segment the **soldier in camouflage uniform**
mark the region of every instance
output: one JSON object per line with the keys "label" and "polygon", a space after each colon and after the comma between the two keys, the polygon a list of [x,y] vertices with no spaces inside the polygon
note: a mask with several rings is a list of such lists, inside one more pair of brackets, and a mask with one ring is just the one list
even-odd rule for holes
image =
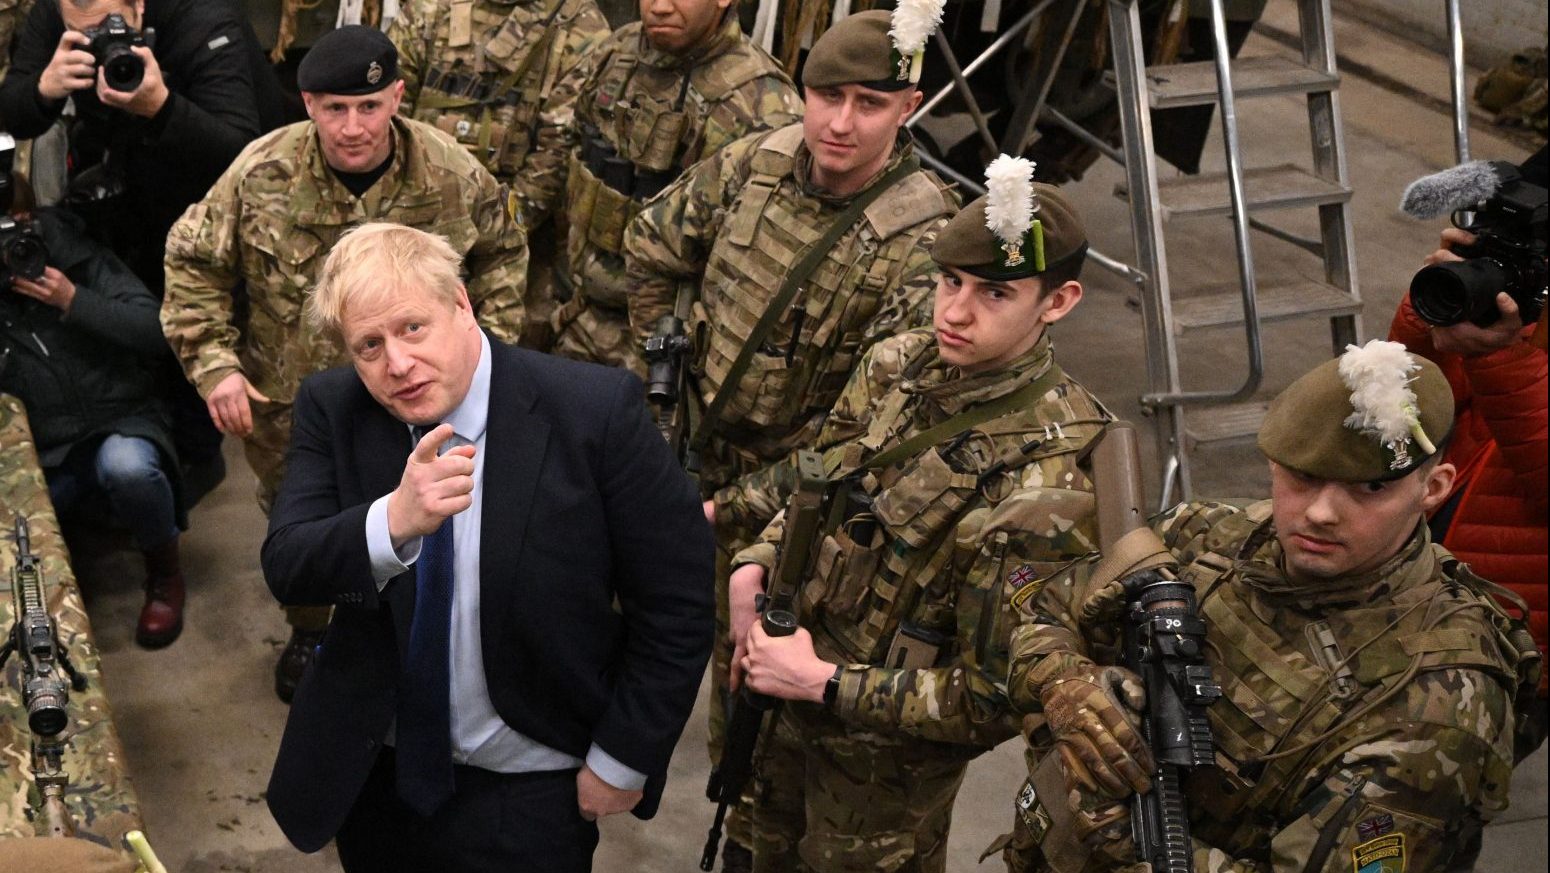
{"label": "soldier in camouflage uniform", "polygon": [[801,116],[801,102],[793,83],[768,54],[748,41],[728,0],[640,0],[641,21],[624,26],[610,36],[597,51],[575,112],[581,140],[569,152],[566,215],[570,223],[562,279],[567,300],[554,317],[557,355],[627,367],[644,375],[640,352],[629,330],[623,235],[644,201],[665,187],[690,166],[747,133],[789,125]]}
{"label": "soldier in camouflage uniform", "polygon": [[561,240],[551,219],[565,185],[566,160],[576,143],[574,115],[582,62],[608,34],[608,25],[594,0],[413,0],[404,4],[387,33],[398,49],[400,71],[406,85],[401,113],[435,126],[457,139],[502,183],[510,186],[529,238],[530,259],[527,279],[525,345],[545,349],[552,310],[553,253]]}
{"label": "soldier in camouflage uniform", "polygon": [[[740,484],[740,478],[811,443],[862,354],[877,340],[928,322],[934,268],[927,249],[957,204],[942,181],[918,166],[904,122],[922,98],[910,81],[896,79],[885,11],[855,14],[829,30],[813,47],[804,70],[805,121],[772,132],[745,136],[702,161],[644,208],[625,235],[631,329],[638,345],[652,335],[660,318],[681,309],[696,343],[690,403],[705,409],[725,392],[713,421],[694,438],[701,485],[720,545],[717,645],[712,658],[711,759],[719,758],[730,647],[725,600],[726,559],[759,533],[778,508]],[[803,256],[824,242],[824,254],[762,340],[749,343],[755,324],[773,302]],[[745,819],[735,811],[728,828],[734,842],[743,843]],[[732,379],[732,364],[746,346],[753,352],[741,374]],[[847,211],[864,203],[860,216],[846,216]]]}
{"label": "soldier in camouflage uniform", "polygon": [[[734,660],[733,684],[745,673],[753,690],[787,699],[756,760],[753,818],[755,871],[943,871],[950,814],[968,761],[1017,733],[1002,690],[1010,628],[1008,596],[1094,548],[1093,497],[1075,458],[1109,418],[1097,401],[1056,366],[1046,328],[1071,312],[1083,294],[1077,281],[1087,244],[1080,221],[1056,188],[1031,186],[1032,165],[1017,161],[1026,171],[1022,202],[1037,195],[1036,229],[1023,224],[1007,244],[986,228],[986,199],[975,201],[943,228],[931,253],[942,268],[935,297],[935,330],[911,330],[872,347],[827,420],[817,444],[837,485],[829,527],[797,600],[802,629],[793,637],[771,638],[754,622],[754,600],[782,538],[783,514],[737,560],[731,583],[733,627],[744,639]],[[1042,239],[1037,257],[1030,238]]]}
{"label": "soldier in camouflage uniform", "polygon": [[[58,627],[59,638],[75,666],[87,680],[86,690],[69,692],[70,737],[61,763],[70,780],[64,798],[78,837],[120,850],[124,833],[143,828],[135,792],[125,766],[125,756],[115,728],[100,672],[100,657],[53,509],[22,404],[12,396],[0,394],[0,507],[4,508],[0,555],[0,634],[9,635],[15,619],[10,580],[17,549],[10,533],[17,513],[28,519],[31,550],[40,560],[49,610]],[[11,656],[0,678],[0,842],[41,833],[45,822],[35,811],[40,799],[30,771],[31,738],[19,688],[20,658]]]}
{"label": "soldier in camouflage uniform", "polygon": [[[174,227],[167,242],[167,292],[162,311],[162,326],[190,381],[207,400],[218,427],[243,437],[246,455],[258,479],[258,500],[266,512],[281,480],[291,424],[291,404],[302,378],[347,361],[335,342],[309,328],[301,315],[315,276],[335,241],[350,228],[371,221],[393,221],[443,235],[465,259],[469,295],[482,325],[501,341],[516,342],[523,324],[522,292],[527,259],[525,235],[508,207],[508,195],[465,150],[432,126],[394,116],[403,85],[396,80],[396,50],[383,34],[370,28],[354,25],[325,34],[300,67],[297,78],[313,120],[284,127],[250,144],[200,203],[193,204]],[[327,623],[328,608],[290,608],[286,612],[295,632],[277,671],[277,691],[287,700]],[[248,314],[245,323],[237,321],[233,293],[245,288]]]}
{"label": "soldier in camouflage uniform", "polygon": [[[1196,870],[1206,873],[1293,871],[1396,873],[1447,869],[1463,837],[1506,806],[1514,746],[1515,698],[1532,696],[1540,658],[1522,625],[1510,619],[1468,568],[1430,540],[1423,514],[1443,502],[1455,472],[1436,449],[1451,427],[1454,401],[1442,371],[1393,343],[1374,342],[1307,373],[1275,400],[1258,440],[1271,465],[1272,498],[1241,509],[1217,503],[1184,504],[1155,523],[1156,553],[1194,586],[1207,630],[1205,657],[1224,695],[1208,708],[1218,766],[1194,770],[1186,784]],[[1064,748],[1050,759],[1066,792],[1036,789],[1040,773],[1021,792],[1005,856],[1010,870],[1133,870],[1128,801],[1130,790],[1149,790],[1150,757],[1134,726],[1133,706],[1142,701],[1134,676],[1113,665],[1123,594],[1088,563],[1032,592],[1022,607],[1030,621],[1015,631],[1008,692],[1019,708],[1042,713],[1028,720],[1042,759],[1050,739]],[[1399,389],[1367,403],[1384,370]],[[1358,365],[1373,350],[1388,357],[1380,368]]]}

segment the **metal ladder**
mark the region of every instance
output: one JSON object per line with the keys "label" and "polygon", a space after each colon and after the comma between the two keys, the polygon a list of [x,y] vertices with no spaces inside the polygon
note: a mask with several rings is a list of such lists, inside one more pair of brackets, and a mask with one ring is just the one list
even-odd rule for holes
{"label": "metal ladder", "polygon": [[[1255,434],[1269,404],[1253,400],[1264,375],[1261,323],[1300,318],[1328,319],[1335,353],[1361,336],[1361,306],[1355,269],[1349,183],[1340,116],[1330,0],[1298,0],[1303,62],[1272,56],[1230,62],[1222,0],[1210,0],[1216,55],[1214,61],[1144,68],[1138,4],[1133,0],[1109,0],[1110,25],[1137,270],[1146,277],[1140,291],[1149,384],[1141,404],[1155,413],[1158,455],[1164,465],[1161,505],[1192,493],[1189,452],[1193,445]],[[1232,217],[1240,291],[1174,300],[1170,285],[1162,224],[1169,220],[1215,216]],[[1305,168],[1287,164],[1244,170],[1238,138],[1237,100],[1289,93],[1306,94],[1314,166]],[[1214,103],[1221,107],[1227,172],[1159,180],[1149,110]],[[1182,332],[1242,323],[1249,370],[1236,390],[1186,391],[1179,376],[1178,339]],[[1260,287],[1255,275],[1250,226],[1307,248],[1323,260],[1324,281]],[[1264,211],[1308,207],[1319,209],[1320,239],[1306,241],[1250,217]],[[1188,406],[1205,406],[1188,416]]]}

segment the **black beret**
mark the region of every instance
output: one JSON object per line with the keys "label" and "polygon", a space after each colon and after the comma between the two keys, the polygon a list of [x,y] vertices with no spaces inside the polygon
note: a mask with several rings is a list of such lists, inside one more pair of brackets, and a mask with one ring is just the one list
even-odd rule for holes
{"label": "black beret", "polygon": [[397,49],[388,37],[376,28],[359,25],[349,25],[333,30],[320,38],[302,60],[297,70],[297,85],[300,91],[350,96],[373,93],[383,89],[399,78]]}

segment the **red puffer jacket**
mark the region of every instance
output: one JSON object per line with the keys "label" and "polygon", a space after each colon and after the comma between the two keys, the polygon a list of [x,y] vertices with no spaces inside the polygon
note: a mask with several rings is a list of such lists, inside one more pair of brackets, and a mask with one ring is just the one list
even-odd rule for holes
{"label": "red puffer jacket", "polygon": [[[1457,401],[1455,431],[1445,457],[1460,470],[1453,493],[1463,493],[1442,544],[1486,579],[1511,588],[1528,602],[1532,634],[1543,651],[1547,644],[1547,611],[1550,607],[1550,521],[1547,509],[1547,363],[1547,353],[1522,342],[1487,355],[1470,358],[1435,350],[1428,325],[1414,313],[1407,295],[1391,324],[1390,338],[1438,364],[1449,380]],[[1546,681],[1541,681],[1540,696],[1546,695]]]}

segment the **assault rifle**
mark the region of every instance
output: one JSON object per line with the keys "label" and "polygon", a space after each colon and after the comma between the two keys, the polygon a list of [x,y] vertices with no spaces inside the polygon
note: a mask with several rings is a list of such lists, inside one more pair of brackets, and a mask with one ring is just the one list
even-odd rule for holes
{"label": "assault rifle", "polygon": [[[820,530],[828,484],[820,454],[806,451],[797,453],[799,484],[786,509],[785,528],[773,572],[758,603],[763,631],[772,638],[793,635],[799,625],[794,607],[795,595],[809,572],[811,558],[820,539]],[[718,805],[700,863],[701,871],[713,870],[727,808],[738,801],[752,773],[755,749],[765,714],[776,707],[780,700],[750,691],[746,684],[734,702],[720,761],[708,777],[707,798]]]}
{"label": "assault rifle", "polygon": [[698,473],[699,463],[688,448],[689,430],[687,423],[687,369],[685,362],[692,344],[685,332],[684,320],[674,313],[660,317],[651,337],[644,344],[643,356],[647,365],[646,398],[655,409],[658,428],[679,459],[680,464],[691,474]]}
{"label": "assault rifle", "polygon": [[18,514],[15,522],[16,560],[11,572],[15,619],[9,638],[0,649],[0,668],[14,652],[19,657],[22,699],[33,738],[31,748],[32,768],[42,801],[42,812],[51,836],[70,836],[75,830],[63,798],[69,780],[61,765],[66,738],[61,736],[70,722],[67,711],[70,687],[80,692],[86,688],[86,678],[77,672],[59,641],[57,627],[47,608],[44,580],[38,557],[31,552],[29,527],[26,518]]}
{"label": "assault rifle", "polygon": [[1181,783],[1181,771],[1214,764],[1213,741],[1205,709],[1222,694],[1204,660],[1206,625],[1197,615],[1194,587],[1176,578],[1169,561],[1159,559],[1165,550],[1145,522],[1135,430],[1126,422],[1114,422],[1086,452],[1085,464],[1097,492],[1099,537],[1104,560],[1127,568],[1120,578],[1126,594],[1121,665],[1140,676],[1146,690],[1146,705],[1141,717],[1141,732],[1155,760],[1151,791],[1131,797],[1131,823],[1138,860],[1149,865],[1153,873],[1194,873],[1187,807]]}

